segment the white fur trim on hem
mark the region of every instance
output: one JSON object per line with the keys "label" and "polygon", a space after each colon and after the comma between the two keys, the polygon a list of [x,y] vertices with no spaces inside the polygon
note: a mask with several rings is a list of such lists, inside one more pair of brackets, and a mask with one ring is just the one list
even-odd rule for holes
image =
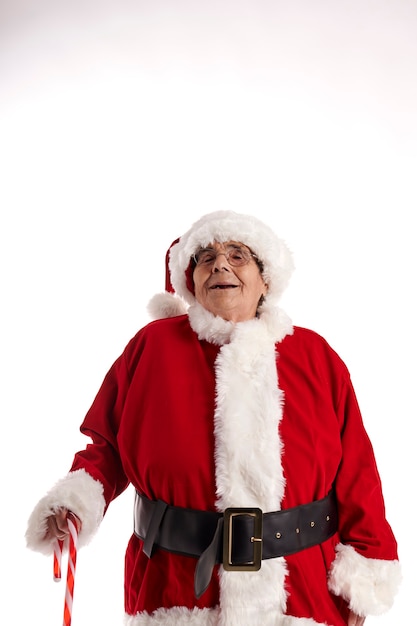
{"label": "white fur trim on hem", "polygon": [[28,548],[50,556],[53,552],[54,546],[54,540],[45,539],[47,528],[47,519],[61,508],[66,508],[78,516],[82,523],[82,527],[78,539],[78,546],[81,547],[89,542],[97,530],[104,515],[105,503],[102,483],[92,478],[85,470],[81,469],[70,473],[58,482],[54,486],[36,505],[28,521],[28,527],[26,533],[26,539]]}
{"label": "white fur trim on hem", "polygon": [[380,615],[391,608],[402,578],[400,564],[396,559],[391,561],[376,559],[366,558],[356,552],[352,546],[340,544],[336,548],[336,557],[331,567],[328,584],[330,591],[343,598],[349,603],[349,608],[359,615],[365,616],[370,615]]}
{"label": "white fur trim on hem", "polygon": [[[150,614],[143,612],[132,616],[125,614],[124,626],[219,626],[221,623],[220,611],[218,607],[211,609],[200,609],[196,608],[192,609],[188,609],[184,607],[174,607],[169,609],[161,608]],[[230,622],[223,622],[231,626],[236,624],[238,626],[327,626],[312,619],[306,618],[298,618],[290,616],[278,615],[273,611],[271,612],[266,609],[250,613],[246,611],[236,615],[236,621]]]}
{"label": "white fur trim on hem", "polygon": [[168,609],[162,608],[158,609],[151,614],[144,612],[139,613],[134,616],[125,615],[125,626],[213,626],[217,626],[219,610],[218,607],[211,609],[206,608],[202,609],[197,608],[191,609],[183,607],[175,607]]}

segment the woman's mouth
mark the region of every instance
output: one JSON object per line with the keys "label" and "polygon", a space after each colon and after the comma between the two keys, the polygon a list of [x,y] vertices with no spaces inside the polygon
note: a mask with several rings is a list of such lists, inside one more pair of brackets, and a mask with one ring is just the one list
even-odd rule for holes
{"label": "woman's mouth", "polygon": [[232,289],[237,287],[237,285],[231,284],[216,284],[209,287],[213,290],[216,289]]}

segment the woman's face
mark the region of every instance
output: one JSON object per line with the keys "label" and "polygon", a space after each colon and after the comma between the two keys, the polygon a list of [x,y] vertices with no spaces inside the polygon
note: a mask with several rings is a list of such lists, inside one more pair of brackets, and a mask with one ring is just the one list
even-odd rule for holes
{"label": "woman's face", "polygon": [[[241,243],[233,241],[228,241],[223,243],[213,242],[197,254],[198,261],[194,270],[193,276],[196,299],[202,306],[212,313],[229,321],[239,322],[255,318],[260,297],[267,293],[267,286],[263,279],[259,268],[248,247]],[[235,264],[243,261],[242,265]]]}

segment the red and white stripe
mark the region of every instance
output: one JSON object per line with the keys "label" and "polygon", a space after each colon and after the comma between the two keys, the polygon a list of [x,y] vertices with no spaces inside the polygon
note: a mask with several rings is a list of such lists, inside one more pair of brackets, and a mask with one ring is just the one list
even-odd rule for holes
{"label": "red and white stripe", "polygon": [[[66,585],[63,622],[63,626],[71,626],[74,587],[77,552],[77,541],[78,537],[77,520],[75,515],[69,512],[67,516],[67,520],[69,532],[68,557],[68,561]],[[61,562],[64,542],[58,539],[55,545],[54,552],[53,575],[55,581],[61,580]]]}

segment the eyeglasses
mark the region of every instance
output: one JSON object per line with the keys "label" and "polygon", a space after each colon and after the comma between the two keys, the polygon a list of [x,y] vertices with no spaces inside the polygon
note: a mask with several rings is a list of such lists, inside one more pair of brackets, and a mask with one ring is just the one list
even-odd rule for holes
{"label": "eyeglasses", "polygon": [[225,251],[216,252],[213,248],[203,248],[197,251],[192,257],[197,267],[198,266],[211,266],[219,255],[224,255],[229,264],[234,267],[241,267],[249,263],[250,259],[253,258],[257,259],[256,255],[251,252],[247,249],[242,248],[238,246],[228,247]]}

